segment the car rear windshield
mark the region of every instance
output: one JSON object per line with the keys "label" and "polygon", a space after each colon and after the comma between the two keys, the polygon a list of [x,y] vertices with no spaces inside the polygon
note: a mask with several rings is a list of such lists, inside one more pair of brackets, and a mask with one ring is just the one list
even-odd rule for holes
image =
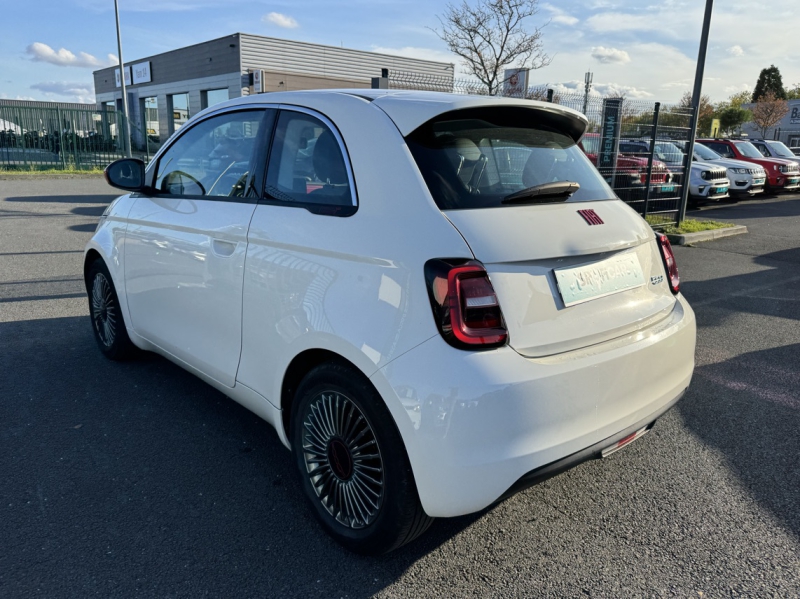
{"label": "car rear windshield", "polygon": [[613,199],[614,193],[575,142],[568,134],[551,125],[542,123],[547,117],[537,118],[537,111],[527,108],[495,107],[450,112],[426,123],[409,135],[406,140],[411,152],[438,207],[443,210],[487,208],[512,204],[502,202],[510,195],[542,184],[560,182],[576,182],[581,187],[565,200],[565,195],[550,197],[537,196],[530,201],[574,202]]}

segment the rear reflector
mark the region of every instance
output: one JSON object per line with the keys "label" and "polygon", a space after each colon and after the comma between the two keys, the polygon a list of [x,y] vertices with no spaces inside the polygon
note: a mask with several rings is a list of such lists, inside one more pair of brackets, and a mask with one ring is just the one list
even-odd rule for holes
{"label": "rear reflector", "polygon": [[680,289],[680,278],[676,261],[670,242],[666,235],[662,234],[657,234],[657,240],[665,269],[668,279],[670,288],[673,294],[677,294]]}
{"label": "rear reflector", "polygon": [[474,349],[498,347],[507,343],[508,335],[497,298],[486,271],[479,262],[460,260],[437,260],[429,260],[425,267],[425,275],[434,316],[438,328],[444,339],[453,346],[463,349]]}
{"label": "rear reflector", "polygon": [[648,425],[627,436],[601,451],[601,456],[605,458],[639,438],[648,432],[653,425]]}

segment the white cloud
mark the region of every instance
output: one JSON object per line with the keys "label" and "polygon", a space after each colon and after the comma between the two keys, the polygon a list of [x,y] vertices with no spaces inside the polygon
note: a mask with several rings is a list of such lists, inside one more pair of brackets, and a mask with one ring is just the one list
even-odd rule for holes
{"label": "white cloud", "polygon": [[79,52],[77,55],[63,47],[57,51],[48,45],[40,42],[35,42],[26,48],[26,53],[31,56],[31,60],[38,62],[43,62],[60,66],[68,66],[86,68],[102,68],[118,64],[118,60],[116,56],[109,54],[105,61],[99,59],[92,55],[85,52]]}
{"label": "white cloud", "polygon": [[610,47],[598,46],[592,48],[591,56],[602,64],[610,64],[614,63],[623,64],[627,63],[631,61],[629,54],[625,51]]}
{"label": "white cloud", "polygon": [[746,83],[741,84],[728,86],[724,88],[725,93],[731,94],[739,93],[743,91],[752,91],[754,87]]}
{"label": "white cloud", "polygon": [[59,96],[58,100],[85,103],[95,103],[94,89],[93,85],[81,82],[50,81],[46,82],[36,83],[30,86],[30,88],[41,92],[49,99],[53,99],[53,96]]}
{"label": "white cloud", "polygon": [[739,57],[745,54],[744,50],[741,46],[737,45],[733,45],[735,46],[730,47],[726,50],[729,55],[736,57]]}
{"label": "white cloud", "polygon": [[51,94],[68,95],[82,95],[87,96],[94,93],[93,86],[85,83],[69,82],[61,82],[54,81],[38,83],[29,86],[33,89]]}
{"label": "white cloud", "polygon": [[[631,99],[645,99],[653,97],[653,94],[644,90],[632,86],[610,82],[606,83],[593,83],[590,96],[615,97],[624,96]],[[551,88],[557,93],[568,94],[584,94],[585,84],[583,81],[574,80],[570,81],[552,84],[546,84],[546,87]]]}
{"label": "white cloud", "polygon": [[22,96],[18,95],[12,98],[10,95],[4,92],[0,92],[0,99],[12,99],[17,100],[32,101],[36,100],[36,98],[29,96]]}
{"label": "white cloud", "polygon": [[261,18],[263,22],[271,23],[282,28],[292,29],[298,27],[298,22],[293,17],[277,12],[271,12]]}
{"label": "white cloud", "polygon": [[579,19],[567,13],[562,9],[551,4],[546,3],[541,5],[541,8],[551,13],[551,17],[550,19],[552,22],[569,26],[575,26],[579,21]]}

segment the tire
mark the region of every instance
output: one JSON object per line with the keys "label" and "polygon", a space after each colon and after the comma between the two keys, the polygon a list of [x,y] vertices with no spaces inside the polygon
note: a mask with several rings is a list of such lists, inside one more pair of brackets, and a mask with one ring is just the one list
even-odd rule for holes
{"label": "tire", "polygon": [[290,426],[293,451],[304,492],[310,501],[313,511],[325,530],[339,543],[353,552],[366,555],[380,555],[391,551],[413,540],[427,530],[433,520],[422,509],[412,471],[401,436],[382,398],[362,374],[343,364],[327,363],[314,368],[301,382],[293,403]]}
{"label": "tire", "polygon": [[88,296],[90,316],[95,339],[101,352],[106,357],[115,361],[125,360],[133,356],[136,352],[136,348],[129,338],[123,318],[119,301],[111,276],[105,264],[100,258],[92,263],[87,273],[86,283]]}

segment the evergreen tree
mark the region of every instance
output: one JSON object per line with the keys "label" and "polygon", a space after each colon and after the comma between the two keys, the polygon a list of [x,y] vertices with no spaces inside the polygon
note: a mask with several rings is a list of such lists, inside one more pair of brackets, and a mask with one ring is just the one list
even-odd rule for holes
{"label": "evergreen tree", "polygon": [[753,94],[752,101],[757,102],[767,93],[771,91],[777,99],[785,100],[787,96],[783,85],[782,78],[779,70],[774,64],[768,68],[762,69],[760,74]]}

